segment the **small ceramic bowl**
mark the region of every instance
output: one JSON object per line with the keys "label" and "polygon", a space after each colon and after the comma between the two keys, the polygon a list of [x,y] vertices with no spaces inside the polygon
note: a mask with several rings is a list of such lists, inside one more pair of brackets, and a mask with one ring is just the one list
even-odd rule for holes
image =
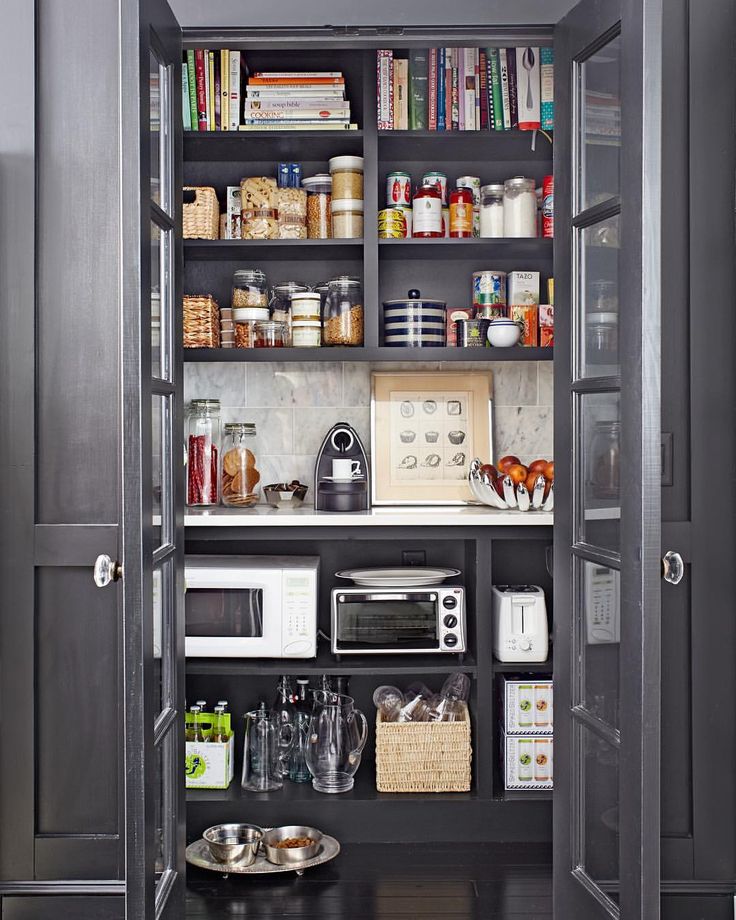
{"label": "small ceramic bowl", "polygon": [[521,335],[521,328],[518,323],[504,319],[495,319],[490,322],[488,330],[487,337],[491,346],[496,347],[511,347],[517,344]]}

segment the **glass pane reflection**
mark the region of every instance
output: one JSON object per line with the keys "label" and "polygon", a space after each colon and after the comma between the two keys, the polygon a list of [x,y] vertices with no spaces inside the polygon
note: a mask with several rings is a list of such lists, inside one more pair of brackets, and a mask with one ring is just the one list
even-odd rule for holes
{"label": "glass pane reflection", "polygon": [[579,576],[579,589],[582,602],[582,614],[579,628],[577,657],[583,664],[583,675],[580,700],[576,701],[598,718],[614,727],[619,726],[619,660],[620,638],[620,577],[618,571],[592,562],[576,559]]}
{"label": "glass pane reflection", "polygon": [[576,528],[579,540],[599,548],[619,552],[620,546],[620,416],[619,412],[620,398],[618,393],[578,394],[579,420],[579,456],[574,461],[576,475],[582,500],[581,517]]}
{"label": "glass pane reflection", "polygon": [[592,880],[606,888],[617,884],[619,877],[619,837],[618,833],[619,811],[619,766],[617,749],[583,725],[578,723],[578,783],[581,818],[580,824],[582,839],[578,840],[578,863]]}
{"label": "glass pane reflection", "polygon": [[579,66],[578,90],[578,101],[580,132],[579,142],[580,158],[578,181],[578,211],[582,211],[604,200],[619,195],[620,181],[621,110],[620,91],[620,63],[621,47],[620,36],[616,36],[613,40],[601,48]]}

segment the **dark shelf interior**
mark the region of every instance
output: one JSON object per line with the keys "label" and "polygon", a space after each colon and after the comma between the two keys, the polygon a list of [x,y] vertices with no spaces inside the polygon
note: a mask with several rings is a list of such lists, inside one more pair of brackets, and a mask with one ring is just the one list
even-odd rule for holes
{"label": "dark shelf interior", "polygon": [[319,259],[326,260],[362,258],[363,240],[309,239],[305,240],[184,240],[184,252],[186,261],[205,260],[244,260],[277,259],[294,261]]}
{"label": "dark shelf interior", "polygon": [[509,348],[468,348],[446,347],[412,348],[385,346],[371,347],[365,346],[356,348],[342,347],[300,348],[216,349],[201,348],[184,350],[184,362],[303,362],[326,361],[412,362],[523,361],[553,361],[553,348],[530,348],[517,346]]}
{"label": "dark shelf interior", "polygon": [[529,258],[545,261],[545,268],[551,265],[553,253],[553,240],[545,238],[473,238],[465,239],[443,238],[413,238],[409,239],[378,239],[381,259],[418,259],[432,257],[439,259],[451,259],[496,258],[496,252],[505,261],[514,260],[515,264],[524,259],[524,268]]}
{"label": "dark shelf interior", "polygon": [[494,659],[492,665],[494,673],[512,674],[516,673],[521,674],[552,674],[553,670],[553,660],[551,651],[547,661],[540,663],[530,663],[532,662],[520,663],[500,662]]}

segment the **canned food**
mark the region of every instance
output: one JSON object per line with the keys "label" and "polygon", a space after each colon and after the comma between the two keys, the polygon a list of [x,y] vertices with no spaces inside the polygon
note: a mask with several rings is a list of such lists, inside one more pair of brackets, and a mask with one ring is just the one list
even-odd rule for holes
{"label": "canned food", "polygon": [[411,177],[409,173],[400,171],[388,173],[386,181],[386,201],[388,208],[394,208],[400,206],[410,207],[412,202],[412,188]]}
{"label": "canned food", "polygon": [[506,272],[487,270],[473,273],[473,303],[482,305],[489,304],[497,304],[506,305]]}
{"label": "canned food", "polygon": [[546,238],[553,238],[554,234],[554,177],[549,175],[544,177],[542,188],[542,236]]}
{"label": "canned food", "polygon": [[475,318],[484,319],[506,318],[508,310],[506,306],[499,304],[476,304]]}
{"label": "canned food", "polygon": [[401,230],[392,228],[387,228],[383,229],[379,228],[378,233],[378,237],[381,239],[399,239],[406,238],[406,232]]}
{"label": "canned food", "polygon": [[388,208],[378,212],[378,231],[379,237],[383,238],[406,237],[410,235],[410,225],[407,220],[407,215],[411,212],[398,208]]}
{"label": "canned food", "polygon": [[448,202],[447,193],[447,175],[439,171],[429,171],[422,176],[422,184],[430,184],[438,186],[440,190],[441,200],[443,207],[447,206]]}
{"label": "canned food", "polygon": [[474,318],[456,321],[456,339],[458,347],[485,347],[486,345],[488,328],[491,320]]}

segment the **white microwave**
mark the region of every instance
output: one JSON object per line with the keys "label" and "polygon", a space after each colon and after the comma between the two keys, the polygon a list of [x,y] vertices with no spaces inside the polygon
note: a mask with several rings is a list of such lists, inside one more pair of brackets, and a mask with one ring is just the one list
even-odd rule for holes
{"label": "white microwave", "polygon": [[185,562],[185,649],[187,657],[221,657],[316,658],[319,557],[259,556],[187,556]]}

